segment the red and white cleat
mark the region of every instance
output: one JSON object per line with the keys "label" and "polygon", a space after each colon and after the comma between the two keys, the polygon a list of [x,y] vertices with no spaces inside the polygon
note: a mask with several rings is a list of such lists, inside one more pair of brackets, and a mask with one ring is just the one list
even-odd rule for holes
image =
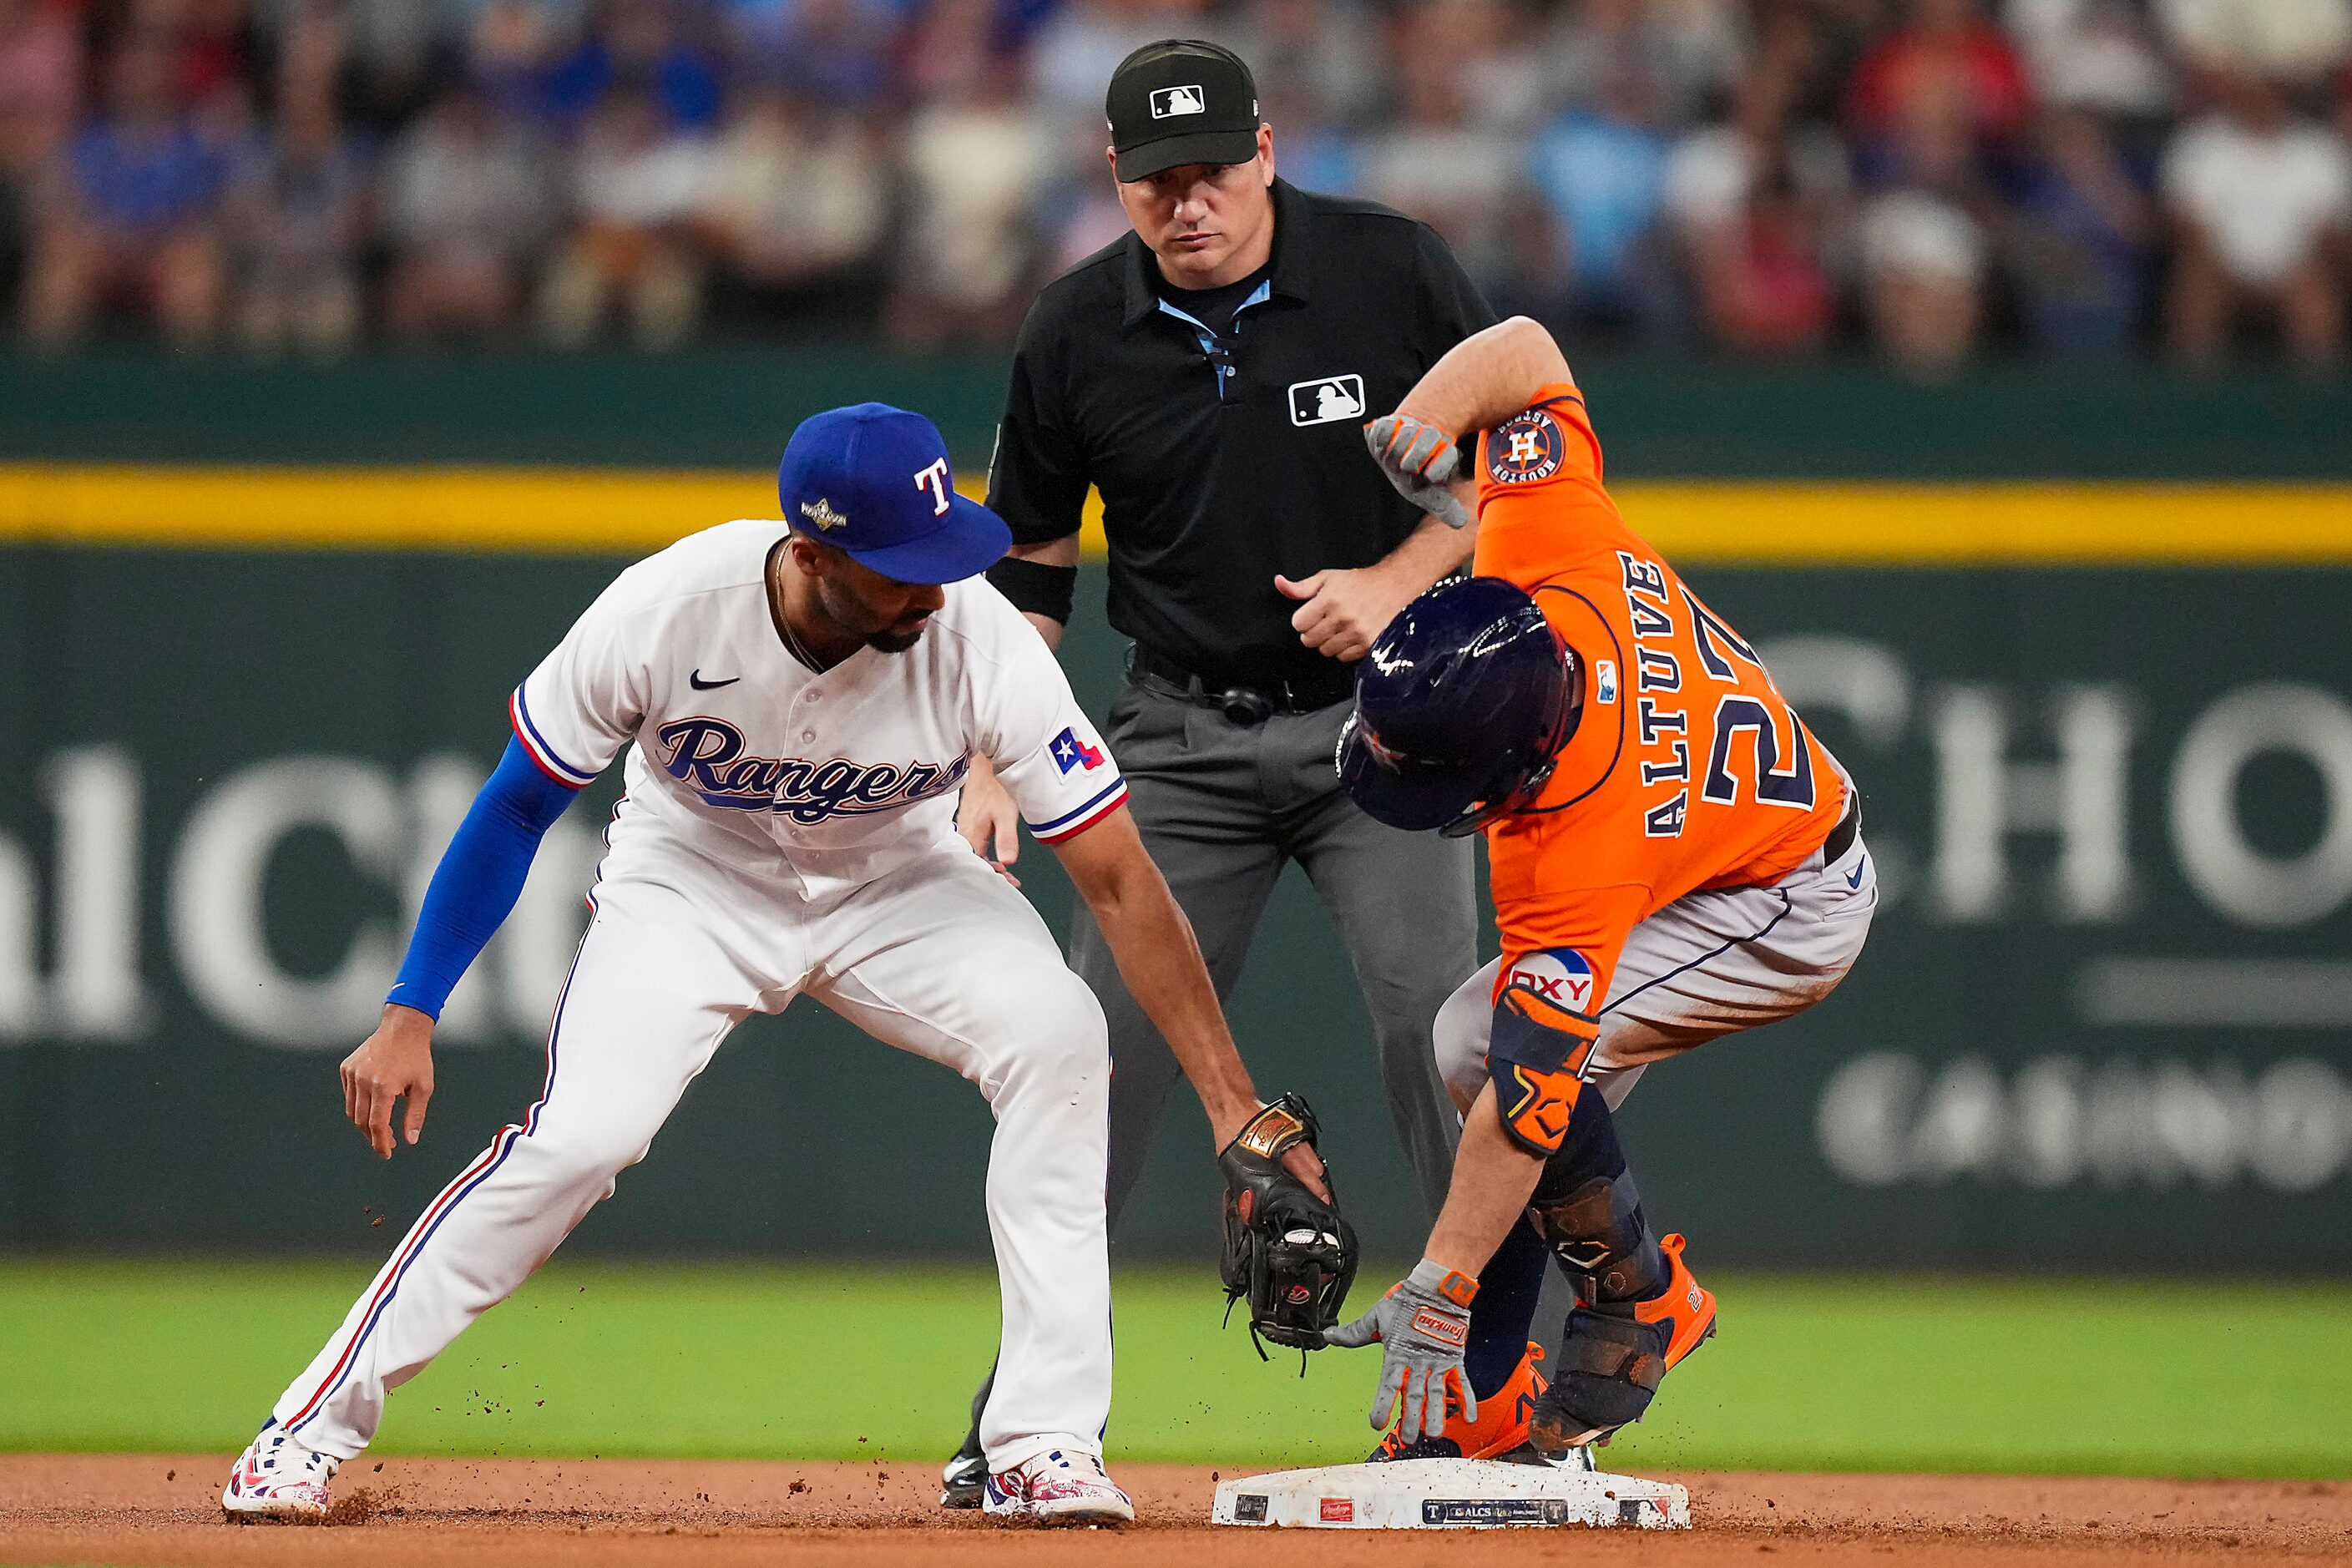
{"label": "red and white cleat", "polygon": [[1135,1516],[1131,1500],[1108,1477],[1099,1458],[1090,1453],[1055,1448],[1035,1456],[1008,1471],[990,1474],[984,1489],[983,1509],[991,1516],[1033,1520],[1048,1524],[1090,1524],[1131,1522]]}
{"label": "red and white cleat", "polygon": [[267,1426],[237,1460],[221,1498],[224,1512],[235,1520],[268,1519],[314,1520],[323,1518],[329,1510],[331,1481],[341,1460],[309,1450],[273,1426]]}

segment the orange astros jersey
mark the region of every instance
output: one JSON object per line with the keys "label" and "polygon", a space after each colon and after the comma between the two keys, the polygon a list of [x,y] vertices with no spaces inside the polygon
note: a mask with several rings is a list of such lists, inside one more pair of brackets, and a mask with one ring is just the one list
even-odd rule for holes
{"label": "orange astros jersey", "polygon": [[1576,387],[1550,385],[1528,410],[1481,437],[1475,572],[1507,579],[1530,593],[1583,668],[1581,721],[1535,805],[1486,829],[1504,959],[1497,988],[1531,987],[1546,1024],[1580,1040],[1567,1066],[1581,1069],[1622,943],[1642,919],[1693,889],[1770,882],[1794,869],[1824,840],[1843,811],[1845,783],[1835,763],[1789,709],[1752,647],[1700,601],[1651,546],[1627,526],[1602,486],[1601,449]]}

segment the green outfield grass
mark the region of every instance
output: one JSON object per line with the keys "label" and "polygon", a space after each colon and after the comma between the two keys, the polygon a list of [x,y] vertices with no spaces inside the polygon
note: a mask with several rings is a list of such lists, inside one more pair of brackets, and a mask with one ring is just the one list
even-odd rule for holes
{"label": "green outfield grass", "polygon": [[[1616,1466],[2000,1471],[2318,1478],[2352,1476],[2352,1286],[2233,1289],[2195,1285],[1829,1279],[1717,1272],[1722,1334],[1670,1378],[1653,1417],[1616,1447]],[[557,1262],[469,1332],[430,1371],[394,1395],[377,1447],[381,1453],[942,1458],[961,1434],[971,1384],[989,1359],[997,1326],[993,1277],[980,1268]],[[371,1271],[366,1262],[0,1261],[0,1448],[235,1451],[337,1321]],[[1363,1420],[1376,1364],[1371,1352],[1321,1352],[1301,1381],[1295,1355],[1262,1364],[1239,1326],[1221,1333],[1214,1280],[1196,1271],[1126,1271],[1118,1279],[1118,1393],[1109,1440],[1113,1457],[1261,1468],[1358,1458],[1373,1436]]]}

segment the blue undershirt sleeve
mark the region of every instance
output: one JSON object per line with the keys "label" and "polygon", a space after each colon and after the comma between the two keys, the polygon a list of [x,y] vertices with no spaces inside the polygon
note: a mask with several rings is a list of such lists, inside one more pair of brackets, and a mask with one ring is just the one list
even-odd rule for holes
{"label": "blue undershirt sleeve", "polygon": [[541,838],[577,796],[578,790],[552,780],[535,763],[519,741],[510,738],[501,759],[453,837],[430,881],[402,968],[386,1001],[416,1009],[437,1019],[450,992],[511,910],[521,890]]}

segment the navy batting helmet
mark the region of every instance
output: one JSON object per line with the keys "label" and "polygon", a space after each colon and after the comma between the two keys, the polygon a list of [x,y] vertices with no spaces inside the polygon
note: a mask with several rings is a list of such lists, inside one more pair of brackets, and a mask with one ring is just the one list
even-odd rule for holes
{"label": "navy batting helmet", "polygon": [[1349,795],[1374,819],[1407,830],[1441,829],[1449,836],[1463,836],[1537,798],[1580,716],[1581,681],[1576,662],[1529,595],[1500,578],[1477,576],[1444,582],[1413,600],[1384,628],[1359,666],[1356,707],[1341,733],[1335,763]]}

